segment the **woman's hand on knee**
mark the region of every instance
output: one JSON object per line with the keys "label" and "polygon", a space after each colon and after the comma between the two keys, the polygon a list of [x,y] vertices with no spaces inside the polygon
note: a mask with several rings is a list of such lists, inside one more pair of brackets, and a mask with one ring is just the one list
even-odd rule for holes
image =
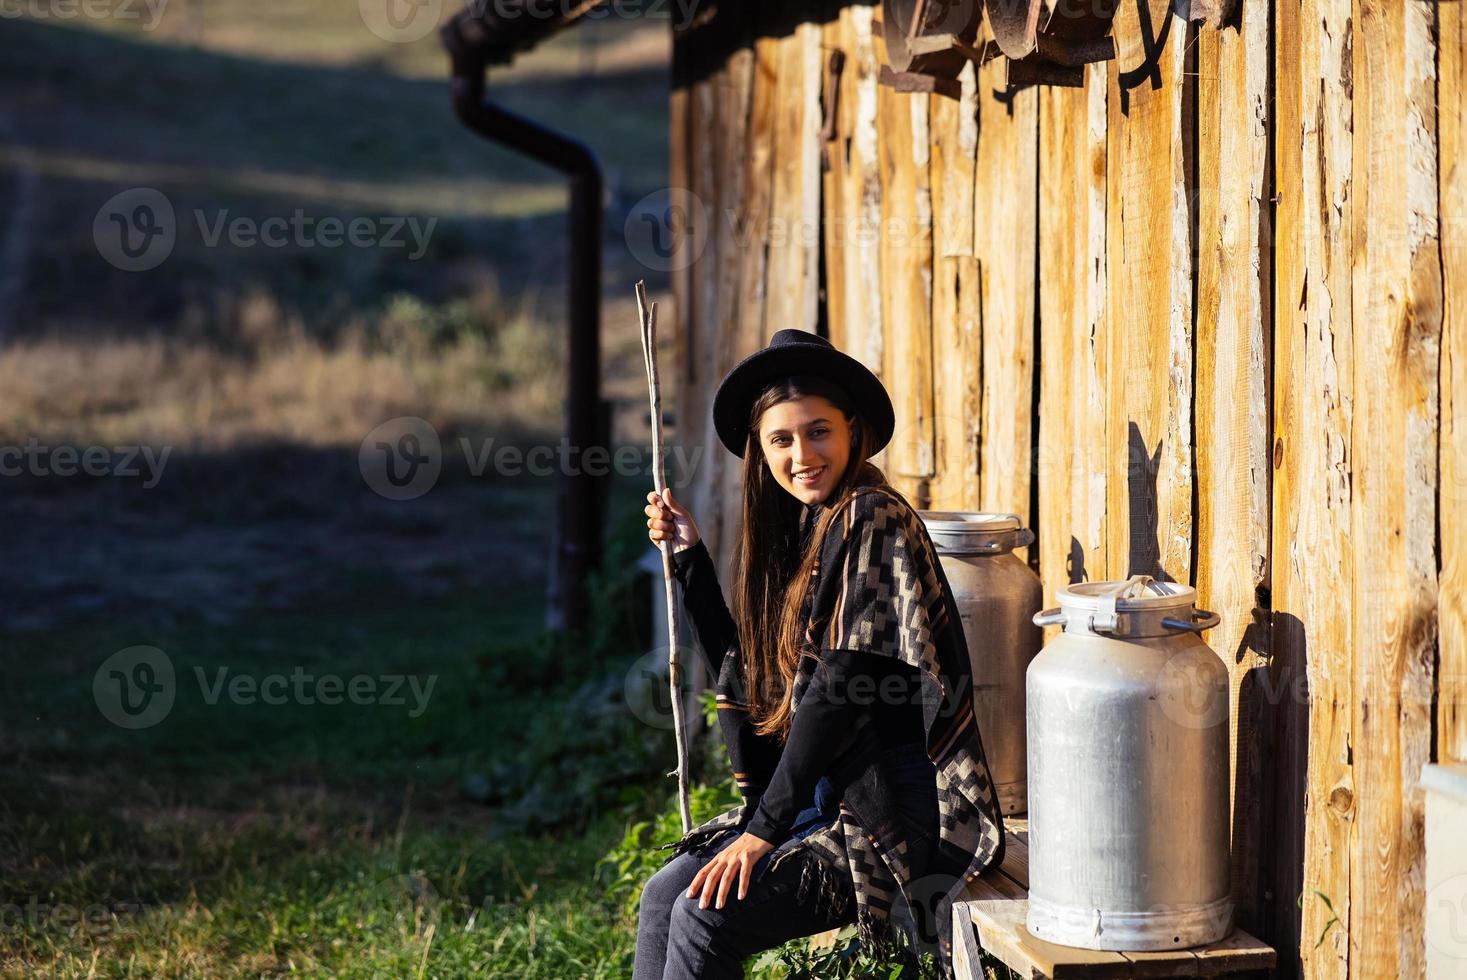
{"label": "woman's hand on knee", "polygon": [[754,868],[760,859],[775,849],[774,845],[752,834],[745,833],[719,853],[695,875],[687,893],[689,899],[696,898],[701,890],[699,908],[707,908],[711,896],[716,896],[716,907],[721,909],[735,879],[739,881],[738,899],[746,899]]}

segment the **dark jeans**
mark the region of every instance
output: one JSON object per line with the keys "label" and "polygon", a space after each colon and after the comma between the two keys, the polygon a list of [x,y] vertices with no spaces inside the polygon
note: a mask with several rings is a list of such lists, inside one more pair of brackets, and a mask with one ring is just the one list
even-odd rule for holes
{"label": "dark jeans", "polygon": [[820,914],[796,898],[801,870],[793,860],[771,873],[766,869],[775,856],[833,819],[837,801],[830,798],[829,785],[823,778],[815,793],[817,804],[800,813],[789,838],[755,865],[747,897],[738,900],[736,883],[732,886],[723,908],[698,908],[699,899],[685,897],[695,874],[717,854],[738,838],[735,834],[705,854],[683,853],[656,872],[644,888],[641,899],[633,980],[694,980],[698,978],[726,978],[742,980],[744,960],[761,951],[775,947],[791,939],[817,934],[855,921],[854,898],[846,902],[847,914],[841,917]]}
{"label": "dark jeans", "polygon": [[[738,835],[728,838],[706,854],[684,853],[663,867],[644,885],[639,914],[639,928],[632,980],[742,980],[744,959],[795,938],[817,934],[855,921],[855,899],[844,903],[848,913],[841,917],[822,915],[796,899],[801,868],[793,861],[774,872],[764,873],[775,856],[821,826],[828,826],[839,808],[830,783],[822,778],[815,791],[815,804],[798,815],[790,837],[757,863],[747,897],[740,901],[734,884],[723,909],[699,909],[697,898],[687,899],[686,892],[697,872]],[[921,743],[883,748],[885,767],[901,817],[908,830],[909,856],[916,875],[923,874],[938,833],[935,771]]]}

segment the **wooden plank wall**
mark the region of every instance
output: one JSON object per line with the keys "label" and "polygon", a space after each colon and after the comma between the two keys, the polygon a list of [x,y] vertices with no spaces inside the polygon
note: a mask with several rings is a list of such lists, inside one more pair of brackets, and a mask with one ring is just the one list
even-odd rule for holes
{"label": "wooden plank wall", "polygon": [[[1443,262],[1443,340],[1442,344],[1439,496],[1440,504],[1439,541],[1455,542],[1467,539],[1467,12],[1460,3],[1439,6],[1438,83],[1439,194],[1440,234]],[[1460,548],[1444,548],[1440,557],[1437,757],[1441,761],[1467,762],[1467,556]]]}
{"label": "wooden plank wall", "polygon": [[1187,24],[1165,0],[1125,0],[1116,23],[1118,59],[1086,68],[1084,87],[1005,90],[1002,61],[964,69],[959,97],[898,93],[877,83],[884,52],[875,7],[822,2],[730,5],[710,19],[745,39],[729,47],[683,31],[675,48],[672,179],[708,204],[716,227],[698,261],[671,274],[681,348],[680,439],[709,453],[697,505],[726,561],[736,524],[739,465],[718,447],[706,419],[717,377],[784,325],[819,330],[881,374],[897,405],[897,436],[877,462],[918,507],[1018,511],[1039,533],[1032,556],[1049,598],[1065,583],[1145,572],[1191,583],[1223,622],[1208,635],[1233,677],[1233,880],[1237,921],[1280,948],[1280,977],[1419,976],[1423,960],[1420,765],[1467,757],[1467,570],[1459,543],[1467,541],[1467,180],[1464,114],[1467,20],[1461,5],[1399,0],[1240,0],[1221,28]]}

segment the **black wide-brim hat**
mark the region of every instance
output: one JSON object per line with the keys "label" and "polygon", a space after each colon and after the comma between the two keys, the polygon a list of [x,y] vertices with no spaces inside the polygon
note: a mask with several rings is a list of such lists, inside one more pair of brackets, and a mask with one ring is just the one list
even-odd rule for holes
{"label": "black wide-brim hat", "polygon": [[721,442],[736,456],[743,457],[748,439],[751,410],[756,400],[772,384],[792,376],[812,376],[827,381],[846,392],[872,432],[872,454],[880,451],[891,440],[895,423],[892,401],[880,380],[862,363],[837,349],[821,336],[799,329],[782,329],[774,334],[768,346],[750,355],[729,371],[720,384],[713,400],[713,421]]}

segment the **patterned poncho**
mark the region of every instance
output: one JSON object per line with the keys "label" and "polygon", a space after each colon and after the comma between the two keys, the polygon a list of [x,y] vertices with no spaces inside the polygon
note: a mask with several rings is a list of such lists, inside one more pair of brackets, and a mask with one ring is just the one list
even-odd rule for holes
{"label": "patterned poncho", "polygon": [[[807,601],[807,643],[791,687],[795,712],[821,660],[849,649],[893,658],[920,670],[927,753],[936,769],[940,840],[926,869],[913,869],[907,860],[906,831],[890,795],[870,714],[862,715],[831,767],[845,774],[839,814],[832,824],[777,852],[769,869],[788,860],[803,863],[799,899],[837,904],[853,886],[861,945],[881,957],[902,949],[891,919],[898,912],[919,934],[908,939],[914,948],[931,947],[927,936],[936,935],[943,976],[951,976],[951,907],[971,879],[1002,861],[1004,842],[1002,820],[974,715],[970,659],[955,601],[923,522],[904,497],[884,482],[860,487],[834,514],[823,541]],[[719,721],[744,802],[666,845],[675,854],[710,846],[747,828],[782,751],[775,737],[756,734],[746,703],[737,645],[723,652],[716,688]]]}

